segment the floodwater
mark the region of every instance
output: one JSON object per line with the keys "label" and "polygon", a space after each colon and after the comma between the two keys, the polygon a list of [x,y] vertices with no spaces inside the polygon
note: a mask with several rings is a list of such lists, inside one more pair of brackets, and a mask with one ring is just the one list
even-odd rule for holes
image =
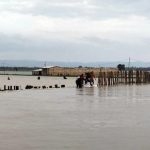
{"label": "floodwater", "polygon": [[[26,84],[27,85],[40,86],[45,86],[47,87],[52,86],[54,87],[56,83],[58,86],[65,85],[67,87],[76,87],[75,82],[76,78],[74,77],[69,77],[66,79],[65,79],[62,77],[58,77],[42,76],[41,75],[40,79],[39,81],[37,76],[27,76],[5,75],[0,75],[0,88],[3,89],[4,87],[4,85],[9,86],[19,86],[23,89],[25,89]],[[10,80],[7,79],[9,78]]]}
{"label": "floodwater", "polygon": [[[62,89],[31,90],[27,90],[8,92],[1,92],[0,101],[0,150],[150,150],[150,141],[149,143],[150,136],[150,85],[125,85],[121,86],[104,87],[100,88],[89,88],[77,89],[74,87],[69,87]],[[19,76],[18,82],[21,84],[21,80]],[[65,82],[73,81],[71,79]],[[28,80],[28,76],[27,78],[24,82]]]}

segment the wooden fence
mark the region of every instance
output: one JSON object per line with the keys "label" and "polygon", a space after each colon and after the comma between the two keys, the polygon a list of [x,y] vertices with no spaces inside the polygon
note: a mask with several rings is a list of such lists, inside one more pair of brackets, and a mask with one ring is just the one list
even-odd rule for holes
{"label": "wooden fence", "polygon": [[98,85],[101,86],[110,85],[127,84],[139,84],[150,83],[150,72],[146,72],[138,70],[134,71],[136,70],[131,70],[127,71],[118,71],[112,72],[114,71],[107,72],[109,71],[104,72],[100,71],[98,79]]}

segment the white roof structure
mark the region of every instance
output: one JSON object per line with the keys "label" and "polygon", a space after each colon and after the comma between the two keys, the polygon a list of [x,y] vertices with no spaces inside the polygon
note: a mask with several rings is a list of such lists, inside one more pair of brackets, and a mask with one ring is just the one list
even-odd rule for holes
{"label": "white roof structure", "polygon": [[47,69],[56,67],[60,67],[58,66],[44,66],[46,67],[41,67],[43,68],[34,70],[32,71],[37,72],[44,70],[42,69]]}
{"label": "white roof structure", "polygon": [[43,71],[41,70],[43,69],[39,69],[35,70],[32,71],[36,72]]}
{"label": "white roof structure", "polygon": [[44,68],[46,69],[55,67],[53,66],[45,66],[41,68],[45,69]]}
{"label": "white roof structure", "polygon": [[56,67],[60,67],[58,66],[44,66],[46,67],[42,67],[42,69],[47,69]]}

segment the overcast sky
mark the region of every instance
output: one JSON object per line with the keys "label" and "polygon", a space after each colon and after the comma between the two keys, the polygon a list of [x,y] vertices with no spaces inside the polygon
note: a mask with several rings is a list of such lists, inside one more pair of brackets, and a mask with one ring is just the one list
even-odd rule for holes
{"label": "overcast sky", "polygon": [[150,61],[150,0],[0,0],[0,59],[30,59],[46,61],[81,61],[85,62],[94,61],[128,61],[129,56],[134,61]]}

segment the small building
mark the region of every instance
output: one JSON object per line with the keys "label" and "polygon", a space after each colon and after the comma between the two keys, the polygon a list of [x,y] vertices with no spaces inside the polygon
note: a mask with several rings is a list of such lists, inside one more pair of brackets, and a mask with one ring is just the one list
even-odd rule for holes
{"label": "small building", "polygon": [[47,66],[45,67],[44,67],[40,69],[34,70],[32,71],[32,75],[39,76],[59,76],[63,75],[63,68],[58,66]]}
{"label": "small building", "polygon": [[36,69],[38,70],[33,70],[32,73],[32,75],[39,76],[43,75],[42,74],[42,69]]}

